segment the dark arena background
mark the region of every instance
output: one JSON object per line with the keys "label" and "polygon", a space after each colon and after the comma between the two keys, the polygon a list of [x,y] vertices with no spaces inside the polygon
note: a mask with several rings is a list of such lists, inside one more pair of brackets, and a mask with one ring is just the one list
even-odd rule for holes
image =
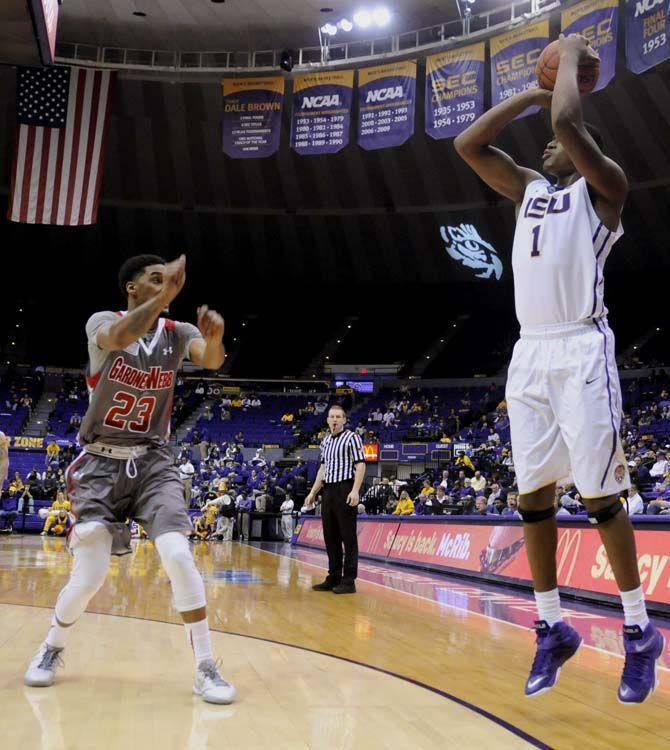
{"label": "dark arena background", "polygon": [[[7,0],[0,12],[0,251],[4,283],[0,303],[0,429],[8,438],[9,473],[0,499],[0,705],[7,710],[8,748],[140,748],[156,742],[175,748],[463,748],[479,742],[494,748],[667,748],[670,651],[658,660],[659,687],[644,705],[624,710],[615,700],[624,651],[623,619],[612,569],[571,476],[560,479],[558,579],[566,618],[585,643],[550,695],[528,702],[522,691],[532,659],[535,600],[520,518],[505,393],[507,369],[518,334],[512,270],[515,206],[485,185],[456,153],[453,135],[430,133],[433,55],[482,44],[472,109],[479,116],[519,87],[535,85],[534,63],[541,49],[564,29],[585,31],[613,76],[602,89],[582,98],[584,118],[602,132],[605,153],[622,166],[630,185],[618,240],[603,275],[624,405],[620,436],[636,492],[621,493],[634,525],[642,586],[654,624],[670,639],[670,379],[664,368],[670,364],[670,6],[666,0],[504,3],[500,0],[360,0],[114,0]],[[191,549],[205,582],[215,650],[239,695],[230,707],[205,704],[190,695],[191,660],[155,546],[136,527],[131,556],[112,559],[112,573],[89,606],[68,647],[62,682],[47,690],[23,687],[22,678],[72,566],[64,538],[75,517],[47,524],[69,492],[64,471],[79,452],[77,432],[88,404],[86,320],[96,311],[126,309],[116,278],[125,258],[144,253],[186,257],[186,285],[169,309],[171,319],[196,323],[196,308],[205,303],[225,317],[226,362],[214,372],[186,362],[175,391],[170,443],[179,466],[192,521],[206,516],[205,503],[226,496],[234,505],[229,529],[219,502],[211,530],[197,524]],[[90,223],[26,219],[29,191],[57,193],[49,177],[28,179],[42,155],[22,166],[20,79],[61,68],[71,77],[95,70],[110,77],[105,127],[91,128],[79,166],[100,146],[99,182],[84,178],[98,214]],[[328,568],[320,511],[301,510],[319,468],[329,404],[342,403],[363,444],[366,470],[358,516],[359,574],[355,598],[312,592]],[[359,130],[369,108],[360,92],[369,67],[408,63],[414,77],[388,73],[413,115],[401,143],[370,147]],[[326,153],[300,153],[295,141],[304,92],[335,92],[334,79],[354,71],[343,112],[345,144]],[[269,155],[251,155],[225,145],[230,134],[251,126],[226,107],[228,88],[255,79],[275,81],[261,95],[282,105],[263,126],[274,140]],[[494,142],[521,165],[540,171],[552,121],[545,110],[515,119]],[[494,59],[497,36],[516,33],[518,38]],[[519,77],[498,77],[500,59],[518,68]],[[543,39],[524,39],[525,28],[544,23]],[[443,481],[446,500],[429,504]]]}

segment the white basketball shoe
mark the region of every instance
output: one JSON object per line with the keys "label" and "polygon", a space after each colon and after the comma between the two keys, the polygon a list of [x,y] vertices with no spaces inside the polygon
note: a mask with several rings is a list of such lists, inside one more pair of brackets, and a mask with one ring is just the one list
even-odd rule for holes
{"label": "white basketball shoe", "polygon": [[196,672],[193,689],[193,693],[201,697],[205,702],[219,704],[229,704],[233,702],[236,696],[236,691],[234,686],[224,680],[219,673],[220,660],[215,662],[212,658],[199,662]]}
{"label": "white basketball shoe", "polygon": [[53,685],[55,678],[56,669],[60,666],[65,666],[61,655],[65,648],[52,647],[44,642],[38,650],[24,675],[24,685],[31,687],[47,687]]}

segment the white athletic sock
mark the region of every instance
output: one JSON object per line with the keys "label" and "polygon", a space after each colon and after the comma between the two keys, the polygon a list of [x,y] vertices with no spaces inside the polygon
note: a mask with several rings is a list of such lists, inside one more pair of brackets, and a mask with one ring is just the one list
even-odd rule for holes
{"label": "white athletic sock", "polygon": [[59,625],[55,615],[54,615],[52,619],[51,627],[45,640],[48,646],[59,648],[65,647],[67,639],[72,628],[70,627],[63,627]]}
{"label": "white athletic sock", "polygon": [[629,626],[634,625],[639,625],[643,631],[649,622],[646,610],[644,594],[641,586],[636,589],[624,592],[619,592],[623,606],[625,618],[625,625]]}
{"label": "white athletic sock", "polygon": [[210,634],[207,617],[200,621],[192,623],[184,623],[188,640],[193,650],[196,666],[205,659],[213,659]]}
{"label": "white athletic sock", "polygon": [[559,590],[556,588],[550,591],[542,592],[534,591],[538,612],[538,619],[546,621],[550,627],[563,619],[561,614]]}

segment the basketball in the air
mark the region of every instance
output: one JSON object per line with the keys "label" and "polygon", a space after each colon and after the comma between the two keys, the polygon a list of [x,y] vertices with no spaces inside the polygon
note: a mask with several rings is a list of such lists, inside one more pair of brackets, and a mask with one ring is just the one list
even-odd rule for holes
{"label": "basketball in the air", "polygon": [[[560,51],[559,40],[554,40],[541,53],[536,65],[536,74],[540,87],[553,92],[557,76],[560,58]],[[600,63],[598,59],[578,66],[578,87],[581,94],[590,93],[596,86],[600,70]]]}

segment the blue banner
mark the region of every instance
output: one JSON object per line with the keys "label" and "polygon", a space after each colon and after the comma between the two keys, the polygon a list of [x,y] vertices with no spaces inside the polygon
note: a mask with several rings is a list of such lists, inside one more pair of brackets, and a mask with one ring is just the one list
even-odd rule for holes
{"label": "blue banner", "polygon": [[618,7],[618,0],[585,0],[561,13],[561,30],[566,35],[575,33],[584,35],[600,57],[600,72],[598,82],[594,91],[602,90],[613,78],[615,74],[617,39]]}
{"label": "blue banner", "polygon": [[629,70],[639,74],[665,61],[670,59],[670,5],[667,5],[667,0],[626,0],[626,64]]}
{"label": "blue banner", "polygon": [[349,141],[354,71],[350,70],[319,73],[297,76],[294,82],[292,124],[291,129],[291,147],[300,155],[315,155],[335,153],[343,149]]}
{"label": "blue banner", "polygon": [[372,150],[399,146],[408,140],[414,133],[416,83],[416,60],[410,60],[371,68],[366,68],[359,71],[359,109],[358,142],[361,147],[367,150]]}
{"label": "blue banner", "polygon": [[425,125],[426,133],[435,139],[454,137],[464,130],[484,112],[484,99],[483,95],[485,48],[484,42],[448,51],[427,57],[426,67]]}
{"label": "blue banner", "polygon": [[[491,105],[493,106],[525,90],[539,86],[535,72],[536,63],[543,49],[547,46],[549,38],[549,23],[547,19],[511,31],[495,37],[490,40],[492,96]],[[539,111],[540,106],[533,106],[525,110],[520,117],[529,115]]]}
{"label": "blue banner", "polygon": [[266,78],[250,78],[224,79],[223,84],[224,113],[223,118],[223,152],[233,158],[261,158],[270,156],[277,152],[280,143],[281,117],[284,95],[284,80],[280,75]]}

